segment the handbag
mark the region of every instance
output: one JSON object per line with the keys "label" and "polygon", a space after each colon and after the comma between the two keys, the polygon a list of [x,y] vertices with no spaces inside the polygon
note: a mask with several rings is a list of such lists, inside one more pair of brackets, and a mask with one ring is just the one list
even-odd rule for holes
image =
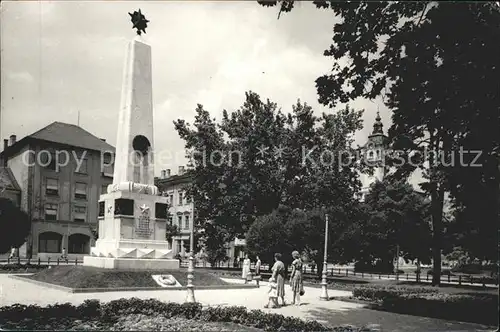
{"label": "handbag", "polygon": [[302,284],[301,289],[299,293],[300,296],[302,296],[306,293],[305,292],[303,285]]}

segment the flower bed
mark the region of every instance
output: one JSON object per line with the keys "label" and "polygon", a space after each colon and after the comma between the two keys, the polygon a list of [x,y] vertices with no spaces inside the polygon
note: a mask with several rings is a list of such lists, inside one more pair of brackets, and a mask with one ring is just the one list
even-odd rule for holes
{"label": "flower bed", "polygon": [[446,293],[440,293],[438,289],[434,289],[429,287],[403,287],[399,286],[379,287],[362,286],[353,290],[353,295],[355,299],[366,300],[379,305],[381,309],[393,312],[437,318],[468,322],[478,323],[492,326],[498,324],[498,295],[487,293],[458,293],[454,294]]}
{"label": "flower bed", "polygon": [[112,330],[116,331],[125,330],[162,330],[177,331],[184,330],[211,331],[220,331],[225,326],[229,330],[254,331],[258,330],[273,331],[327,331],[350,332],[357,330],[352,327],[327,327],[315,321],[308,321],[276,314],[266,313],[260,310],[253,310],[249,311],[243,307],[208,307],[204,308],[198,303],[188,303],[182,304],[161,302],[155,299],[143,300],[133,298],[117,300],[102,304],[96,300],[87,300],[77,307],[70,304],[58,304],[45,307],[34,306],[16,305],[0,308],[0,320],[2,329],[31,330]]}

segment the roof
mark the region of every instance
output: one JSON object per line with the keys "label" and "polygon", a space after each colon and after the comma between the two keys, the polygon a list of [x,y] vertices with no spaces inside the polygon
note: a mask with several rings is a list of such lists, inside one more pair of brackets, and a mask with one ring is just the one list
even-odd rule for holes
{"label": "roof", "polygon": [[56,121],[30,135],[27,136],[10,146],[1,153],[0,157],[13,155],[31,141],[42,141],[66,145],[67,146],[83,148],[84,149],[105,152],[115,152],[115,148],[109,144],[85,130],[77,125],[59,122]]}
{"label": "roof", "polygon": [[163,188],[172,186],[178,184],[186,183],[190,183],[192,180],[192,174],[188,171],[182,175],[176,175],[170,176],[166,178],[161,178],[155,177],[155,185]]}
{"label": "roof", "polygon": [[34,139],[44,140],[46,141],[69,145],[95,151],[115,151],[114,147],[87,131],[77,125],[59,122],[56,121],[29,136]]}
{"label": "roof", "polygon": [[10,190],[21,191],[20,187],[17,182],[10,168],[6,167],[0,167],[0,191],[4,189],[4,188]]}

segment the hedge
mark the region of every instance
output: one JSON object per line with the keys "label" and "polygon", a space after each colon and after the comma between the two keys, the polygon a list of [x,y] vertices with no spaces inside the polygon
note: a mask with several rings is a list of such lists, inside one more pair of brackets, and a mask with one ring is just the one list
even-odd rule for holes
{"label": "hedge", "polygon": [[449,294],[441,293],[436,289],[420,287],[374,287],[364,286],[353,289],[353,297],[374,302],[379,305],[381,309],[394,312],[436,318],[468,322],[490,325],[498,325],[498,297],[496,294],[482,293],[463,293]]}
{"label": "hedge", "polygon": [[169,302],[162,302],[155,299],[143,300],[136,298],[115,300],[107,303],[101,303],[97,300],[87,300],[79,306],[74,306],[68,303],[51,305],[44,307],[32,305],[27,306],[17,304],[0,308],[0,321],[8,323],[1,328],[14,327],[18,330],[33,330],[68,329],[75,320],[82,321],[92,321],[93,327],[100,329],[110,329],[122,316],[133,315],[162,316],[168,318],[177,318],[194,319],[207,322],[229,322],[260,329],[267,331],[323,331],[352,332],[358,330],[350,326],[344,326],[331,328],[323,325],[316,321],[306,321],[296,318],[288,317],[278,314],[266,313],[260,310],[253,310],[249,311],[244,307],[203,307],[198,303],[187,303],[181,304]]}
{"label": "hedge", "polygon": [[29,269],[27,270],[40,270],[45,269],[49,267],[48,265],[28,264],[29,263],[24,264],[20,264],[14,263],[16,264],[4,264],[0,265],[0,271],[17,271]]}
{"label": "hedge", "polygon": [[433,288],[417,287],[391,286],[361,286],[353,289],[353,296],[360,299],[365,300],[371,301],[380,302],[386,299],[400,296],[404,296],[408,294],[435,294],[439,292],[438,290]]}

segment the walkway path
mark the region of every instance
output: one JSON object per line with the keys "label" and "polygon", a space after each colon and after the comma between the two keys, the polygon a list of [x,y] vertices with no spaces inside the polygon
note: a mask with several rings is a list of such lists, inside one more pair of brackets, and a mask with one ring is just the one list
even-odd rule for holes
{"label": "walkway path", "polygon": [[[363,305],[339,301],[320,301],[319,296],[322,289],[305,287],[306,294],[302,297],[303,307],[289,306],[278,309],[269,309],[265,311],[307,319],[315,319],[332,326],[347,324],[359,326],[370,324],[377,324],[381,326],[384,332],[403,331],[411,332],[430,331],[488,331],[487,327],[475,324],[455,322],[364,309]],[[144,299],[155,298],[162,300],[182,303],[185,299],[186,291],[141,291],[73,294],[58,290],[38,286],[34,284],[20,280],[13,279],[6,275],[0,275],[0,307],[16,303],[45,305],[49,304],[69,302],[76,305],[81,303],[86,299],[97,299],[105,302],[121,298],[128,298],[135,297]],[[250,309],[262,309],[266,301],[266,287],[258,289],[199,290],[195,290],[196,300],[204,305],[235,305],[244,306]],[[329,290],[329,295],[338,297],[351,296],[350,292],[345,291]],[[262,283],[264,287],[267,283]]]}

